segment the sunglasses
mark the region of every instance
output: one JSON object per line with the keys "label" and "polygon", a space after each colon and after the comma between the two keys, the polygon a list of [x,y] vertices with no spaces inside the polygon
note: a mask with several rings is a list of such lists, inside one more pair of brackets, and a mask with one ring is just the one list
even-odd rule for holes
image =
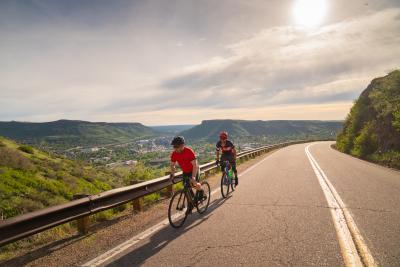
{"label": "sunglasses", "polygon": [[173,148],[176,149],[180,147],[179,145],[174,145]]}

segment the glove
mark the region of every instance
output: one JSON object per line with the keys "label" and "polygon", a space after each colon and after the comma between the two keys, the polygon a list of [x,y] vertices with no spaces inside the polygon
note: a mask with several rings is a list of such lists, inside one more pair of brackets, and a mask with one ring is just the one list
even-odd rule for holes
{"label": "glove", "polygon": [[220,162],[219,159],[218,161],[217,159],[215,163],[218,167]]}

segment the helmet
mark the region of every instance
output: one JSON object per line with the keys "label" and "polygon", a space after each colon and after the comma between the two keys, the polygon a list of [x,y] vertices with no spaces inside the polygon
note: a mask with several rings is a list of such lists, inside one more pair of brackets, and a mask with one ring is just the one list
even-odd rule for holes
{"label": "helmet", "polygon": [[173,146],[177,146],[180,145],[185,144],[185,140],[183,136],[177,136],[176,138],[175,136],[171,142],[172,147]]}
{"label": "helmet", "polygon": [[225,140],[228,138],[228,133],[226,131],[222,131],[219,135],[220,139]]}

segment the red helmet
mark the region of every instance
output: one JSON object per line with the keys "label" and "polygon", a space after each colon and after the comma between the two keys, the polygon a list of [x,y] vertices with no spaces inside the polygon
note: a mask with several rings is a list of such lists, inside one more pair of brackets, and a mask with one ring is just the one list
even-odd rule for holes
{"label": "red helmet", "polygon": [[226,131],[222,131],[224,132],[221,132],[219,136],[221,140],[225,140],[228,139],[228,133]]}

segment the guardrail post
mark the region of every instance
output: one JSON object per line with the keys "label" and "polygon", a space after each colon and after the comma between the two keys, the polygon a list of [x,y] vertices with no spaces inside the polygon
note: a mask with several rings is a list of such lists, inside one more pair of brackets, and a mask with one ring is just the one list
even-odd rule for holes
{"label": "guardrail post", "polygon": [[136,213],[143,211],[143,198],[137,198],[132,201],[133,208],[133,212]]}
{"label": "guardrail post", "polygon": [[[141,196],[141,198],[139,198],[132,200],[132,203],[133,213],[138,213],[142,211],[143,211],[143,206],[144,200]],[[143,180],[132,180],[131,183],[131,185],[137,184],[145,181]]]}
{"label": "guardrail post", "polygon": [[[85,216],[76,220],[77,222],[77,229],[79,234],[84,235],[88,233],[89,227],[90,225],[89,216]],[[77,194],[73,196],[73,199],[79,199],[84,198],[90,196],[86,194]]]}

